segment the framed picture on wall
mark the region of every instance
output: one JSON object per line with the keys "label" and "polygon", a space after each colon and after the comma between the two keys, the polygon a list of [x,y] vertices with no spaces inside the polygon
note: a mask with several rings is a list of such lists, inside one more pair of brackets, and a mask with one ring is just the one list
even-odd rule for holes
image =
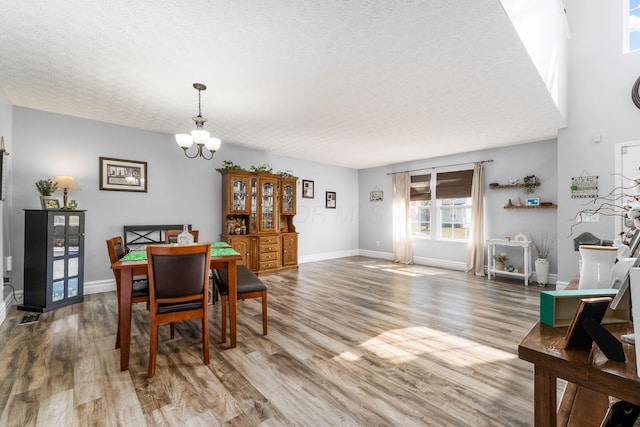
{"label": "framed picture on wall", "polygon": [[116,191],[147,192],[147,162],[101,157],[99,158],[100,174],[100,190]]}
{"label": "framed picture on wall", "polygon": [[304,180],[303,178],[302,183],[302,197],[305,198],[314,198],[314,181],[308,180]]}
{"label": "framed picture on wall", "polygon": [[336,192],[331,192],[327,191],[326,194],[326,208],[333,209],[337,208],[336,207]]}

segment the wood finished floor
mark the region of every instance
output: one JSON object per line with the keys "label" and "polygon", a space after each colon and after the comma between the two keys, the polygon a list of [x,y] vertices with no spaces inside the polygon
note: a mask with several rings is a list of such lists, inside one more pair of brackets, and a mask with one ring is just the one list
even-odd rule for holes
{"label": "wood finished floor", "polygon": [[517,359],[517,345],[538,319],[540,287],[514,282],[489,281],[458,272],[418,266],[403,266],[361,256],[299,265],[300,269],[262,278],[269,287],[269,336],[262,337],[259,300],[238,302],[238,348],[223,351],[219,344],[220,304],[210,310],[211,365],[203,366],[199,320],[178,323],[175,340],[169,340],[168,327],[162,327],[155,379],[146,379],[148,355],[148,313],[142,303],[135,306],[133,316],[130,371],[119,372],[119,351],[114,349],[117,313],[115,292],[88,295],[83,303],[43,314],[37,324],[17,325],[25,313],[12,308],[0,329],[0,426],[294,426],[528,426],[533,424],[533,365]]}

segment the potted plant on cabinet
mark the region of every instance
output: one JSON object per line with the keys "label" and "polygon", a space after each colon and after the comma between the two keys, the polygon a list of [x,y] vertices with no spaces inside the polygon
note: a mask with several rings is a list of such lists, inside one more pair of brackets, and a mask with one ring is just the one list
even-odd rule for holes
{"label": "potted plant on cabinet", "polygon": [[501,254],[492,255],[495,262],[495,268],[498,270],[504,270],[504,264],[508,259],[508,258],[505,253],[501,253]]}
{"label": "potted plant on cabinet", "polygon": [[531,240],[537,253],[537,258],[535,262],[536,278],[539,286],[544,286],[548,283],[549,263],[548,258],[554,239],[547,234],[540,236],[534,236],[532,233]]}
{"label": "potted plant on cabinet", "polygon": [[41,179],[43,180],[35,181],[35,185],[37,189],[40,194],[41,204],[44,205],[42,201],[48,199],[52,199],[52,193],[56,191],[58,187],[58,183],[49,179]]}

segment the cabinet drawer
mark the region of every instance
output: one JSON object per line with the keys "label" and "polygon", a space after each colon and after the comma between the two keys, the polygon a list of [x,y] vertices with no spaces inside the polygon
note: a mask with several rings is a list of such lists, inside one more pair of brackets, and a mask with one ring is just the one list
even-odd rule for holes
{"label": "cabinet drawer", "polygon": [[275,252],[279,252],[279,245],[275,244],[269,244],[265,245],[260,245],[259,250],[260,253]]}
{"label": "cabinet drawer", "polygon": [[279,259],[279,253],[277,252],[266,252],[264,253],[260,253],[259,257],[259,261],[261,262],[276,261]]}
{"label": "cabinet drawer", "polygon": [[276,236],[270,236],[268,237],[260,237],[259,240],[259,244],[261,245],[270,244],[275,245],[273,244],[278,244],[278,237]]}
{"label": "cabinet drawer", "polygon": [[259,271],[264,271],[269,270],[276,269],[279,267],[277,262],[275,259],[274,261],[270,261],[260,262],[259,265]]}

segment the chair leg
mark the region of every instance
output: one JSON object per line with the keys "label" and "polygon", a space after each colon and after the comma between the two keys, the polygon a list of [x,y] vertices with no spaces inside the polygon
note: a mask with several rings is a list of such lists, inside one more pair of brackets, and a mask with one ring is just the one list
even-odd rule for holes
{"label": "chair leg", "polygon": [[155,322],[155,319],[152,319],[150,327],[150,346],[149,359],[148,374],[148,378],[154,377],[155,373],[156,359],[158,348],[158,326]]}
{"label": "chair leg", "polygon": [[171,322],[170,325],[170,338],[173,339],[175,338],[175,322]]}
{"label": "chair leg", "polygon": [[262,299],[262,315],[263,331],[263,335],[267,335],[267,292],[265,291],[262,296],[261,301]]}
{"label": "chair leg", "polygon": [[221,304],[221,339],[220,343],[225,343],[226,341],[226,316],[227,318],[226,310],[228,301],[228,297],[226,296],[221,296],[221,300],[220,298]]}
{"label": "chair leg", "polygon": [[203,337],[203,356],[205,365],[210,365],[209,350],[209,344],[208,321],[208,302],[205,300],[203,304],[202,331]]}

